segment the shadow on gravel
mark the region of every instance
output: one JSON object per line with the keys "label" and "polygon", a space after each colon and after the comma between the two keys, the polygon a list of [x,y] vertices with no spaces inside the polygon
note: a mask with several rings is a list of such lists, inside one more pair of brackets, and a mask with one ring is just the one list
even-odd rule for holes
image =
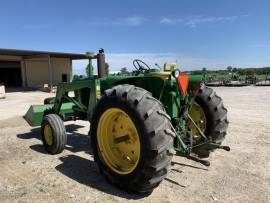
{"label": "shadow on gravel", "polygon": [[168,178],[165,178],[165,180],[175,185],[177,185],[183,188],[187,187],[183,185],[182,185],[175,181]]}
{"label": "shadow on gravel", "polygon": [[30,88],[16,87],[7,87],[5,90],[6,93],[22,92],[37,91],[39,90],[36,88]]}
{"label": "shadow on gravel", "polygon": [[[65,148],[65,150],[67,150],[75,153],[77,152],[84,151],[87,153],[92,155],[92,151],[90,143],[90,136],[76,132],[78,129],[83,127],[85,127],[80,125],[74,124],[68,124],[70,125],[66,125],[67,137],[67,144]],[[22,134],[18,134],[17,137],[21,139],[37,139],[41,140],[40,129],[41,128],[34,128],[30,130],[32,131]],[[30,146],[31,149],[38,152],[42,153],[46,153],[43,147],[42,143],[40,144]]]}
{"label": "shadow on gravel", "polygon": [[[182,170],[185,168],[183,167],[186,167],[202,170],[208,171],[208,168],[199,167],[187,164],[177,162],[173,161],[171,163],[172,169],[171,167],[171,172],[182,173],[186,171]],[[181,184],[178,182],[171,179],[167,177],[163,180],[165,180],[172,184],[182,187],[182,188],[186,188],[186,186]],[[176,165],[181,166],[175,168]]]}
{"label": "shadow on gravel", "polygon": [[37,152],[45,154],[48,154],[45,150],[43,145],[41,144],[36,144],[38,145],[34,145],[30,146],[31,149]]}
{"label": "shadow on gravel", "polygon": [[172,161],[172,163],[170,164],[175,165],[179,165],[183,167],[188,167],[192,168],[197,169],[208,171],[208,168],[199,167],[187,164],[185,164],[177,162]]}
{"label": "shadow on gravel", "polygon": [[95,162],[75,155],[67,155],[69,156],[64,156],[60,158],[59,158],[62,162],[60,165],[56,166],[56,170],[57,170],[68,177],[76,181],[81,184],[94,188],[111,195],[117,196],[128,199],[140,199],[145,197],[148,195],[134,194],[130,194],[123,191],[117,188],[113,185],[107,182],[103,175],[100,174],[97,166]]}
{"label": "shadow on gravel", "polygon": [[35,128],[31,129],[31,131],[26,133],[21,134],[17,134],[17,137],[21,139],[31,139],[35,138],[40,140],[41,139],[40,134],[40,128]]}

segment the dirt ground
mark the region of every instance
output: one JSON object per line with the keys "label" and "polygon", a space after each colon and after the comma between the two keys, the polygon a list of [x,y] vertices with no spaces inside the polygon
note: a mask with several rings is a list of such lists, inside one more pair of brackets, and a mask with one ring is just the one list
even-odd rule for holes
{"label": "dirt ground", "polygon": [[31,128],[22,118],[30,104],[41,104],[44,98],[51,95],[47,93],[37,92],[15,92],[7,93],[6,99],[0,101],[0,202],[125,202],[129,201],[142,202],[270,202],[270,87],[220,87],[215,89],[223,99],[228,110],[229,124],[228,134],[224,144],[231,146],[231,153],[220,150],[213,153],[210,158],[211,166],[207,168],[199,164],[180,157],[174,157],[173,161],[175,162],[169,175],[151,195],[146,197],[126,193],[107,183],[103,176],[99,174],[96,164],[94,163],[88,137],[89,123],[79,121],[67,123],[68,143],[63,153],[58,155],[49,155],[44,150],[40,138],[39,128]]}

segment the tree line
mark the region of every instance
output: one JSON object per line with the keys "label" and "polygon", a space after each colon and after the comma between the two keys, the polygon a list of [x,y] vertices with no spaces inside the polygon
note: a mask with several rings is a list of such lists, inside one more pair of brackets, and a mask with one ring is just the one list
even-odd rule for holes
{"label": "tree line", "polygon": [[238,68],[230,66],[228,66],[227,69],[223,70],[207,70],[205,67],[200,70],[197,70],[191,71],[191,73],[196,74],[201,74],[203,75],[207,73],[222,74],[234,73],[238,73],[240,75],[265,75],[270,74],[270,67],[254,68]]}

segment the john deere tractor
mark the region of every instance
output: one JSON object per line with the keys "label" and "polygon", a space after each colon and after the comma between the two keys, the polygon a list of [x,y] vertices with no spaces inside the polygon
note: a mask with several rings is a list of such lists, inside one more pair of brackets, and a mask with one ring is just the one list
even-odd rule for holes
{"label": "john deere tractor", "polygon": [[[89,133],[95,161],[108,181],[126,190],[135,192],[148,193],[159,185],[169,172],[173,155],[183,156],[208,166],[211,165],[207,159],[211,151],[219,148],[229,151],[230,147],[220,145],[225,137],[228,125],[227,110],[224,106],[222,100],[212,89],[205,86],[201,82],[203,75],[190,75],[174,68],[154,69],[141,60],[136,59],[133,63],[135,70],[129,75],[106,75],[105,64],[105,55],[103,50],[99,50],[99,54],[88,54],[90,64],[96,58],[98,75],[91,74],[89,78],[76,77],[72,82],[58,84],[56,98],[46,99],[45,105],[32,105],[24,117],[31,126],[41,126],[41,137],[46,151],[51,154],[57,154],[63,151],[67,142],[67,137],[64,122],[72,120],[85,120],[90,122],[90,129]],[[69,92],[74,92],[74,96],[69,96]]]}

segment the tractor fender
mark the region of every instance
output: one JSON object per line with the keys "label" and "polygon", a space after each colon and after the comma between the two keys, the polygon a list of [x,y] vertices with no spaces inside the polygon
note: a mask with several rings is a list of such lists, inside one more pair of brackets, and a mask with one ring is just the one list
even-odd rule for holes
{"label": "tractor fender", "polygon": [[143,88],[144,89],[152,93],[152,96],[158,99],[161,97],[165,84],[166,81],[162,78],[158,77],[149,77],[145,76],[143,77],[135,77],[119,80],[113,84],[113,86],[115,85],[124,84],[128,84]]}
{"label": "tractor fender", "polygon": [[190,90],[194,89],[194,85],[195,85],[202,82],[203,80],[203,75],[189,75],[189,79],[188,90]]}

